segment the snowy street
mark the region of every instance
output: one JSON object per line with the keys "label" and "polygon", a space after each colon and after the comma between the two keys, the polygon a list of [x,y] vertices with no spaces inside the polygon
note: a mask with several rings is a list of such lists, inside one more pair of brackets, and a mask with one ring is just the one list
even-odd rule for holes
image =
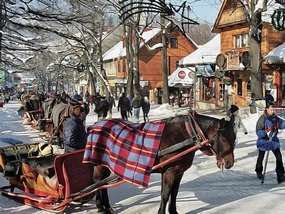
{"label": "snowy street", "polygon": [[[283,214],[285,211],[285,183],[278,185],[276,180],[275,167],[275,159],[273,153],[270,153],[265,182],[262,186],[254,171],[257,154],[255,143],[255,126],[258,116],[250,114],[244,122],[249,132],[248,136],[241,133],[238,134],[238,144],[235,150],[235,157],[236,161],[233,169],[222,171],[216,167],[215,157],[209,157],[197,151],[192,167],[185,172],[177,199],[177,207],[179,214],[187,213],[191,214],[202,213],[207,214],[211,213],[220,214],[237,214],[241,213],[250,214]],[[149,213],[157,213],[160,201],[160,174],[153,174],[149,187],[145,189],[126,184],[114,189],[110,190],[110,200],[116,213],[128,214]],[[29,126],[24,126],[16,111],[19,107],[19,103],[13,102],[0,109],[0,138],[14,138],[28,143],[39,141],[39,132],[31,129]],[[0,213],[10,214],[19,213],[23,214],[38,213],[48,213],[28,206],[25,206],[5,197],[0,196]],[[91,201],[82,206],[73,206],[66,210],[66,213],[97,213],[95,201]],[[150,119],[156,119],[162,117],[172,116],[176,113],[170,108],[156,106],[150,110]],[[283,158],[285,157],[285,130],[280,135]],[[87,118],[87,125],[93,124],[96,115],[92,112]],[[7,185],[6,179],[0,176],[0,185]],[[113,117],[119,117],[118,111],[114,111]]]}

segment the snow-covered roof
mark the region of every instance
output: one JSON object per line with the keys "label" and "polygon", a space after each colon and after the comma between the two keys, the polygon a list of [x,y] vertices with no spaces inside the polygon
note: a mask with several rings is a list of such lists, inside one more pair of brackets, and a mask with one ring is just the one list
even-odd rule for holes
{"label": "snow-covered roof", "polygon": [[285,63],[285,43],[282,44],[272,50],[264,57],[266,65],[267,64],[281,64]]}
{"label": "snow-covered roof", "polygon": [[[114,59],[127,56],[126,55],[126,49],[127,48],[123,47],[123,41],[121,41],[119,42],[105,53],[103,56],[103,60],[105,61]],[[160,33],[161,29],[159,28],[153,28],[153,29],[143,32],[142,37],[144,40],[140,45],[141,48],[144,44],[145,41],[146,44],[148,42],[153,38],[159,33]]]}
{"label": "snow-covered roof", "polygon": [[217,34],[215,37],[199,48],[187,56],[183,58],[179,61],[179,65],[188,65],[207,64],[215,64],[216,60],[216,56],[220,53],[220,34]]}

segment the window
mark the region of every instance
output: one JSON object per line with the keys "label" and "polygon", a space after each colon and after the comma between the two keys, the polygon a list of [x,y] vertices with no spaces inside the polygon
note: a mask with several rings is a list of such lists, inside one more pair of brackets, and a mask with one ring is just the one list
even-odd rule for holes
{"label": "window", "polygon": [[234,48],[239,48],[248,47],[248,34],[238,34],[240,35],[236,35],[232,38],[234,38]]}
{"label": "window", "polygon": [[177,38],[172,38],[174,37],[170,38],[169,45],[170,43],[170,48],[178,48],[178,43]]}

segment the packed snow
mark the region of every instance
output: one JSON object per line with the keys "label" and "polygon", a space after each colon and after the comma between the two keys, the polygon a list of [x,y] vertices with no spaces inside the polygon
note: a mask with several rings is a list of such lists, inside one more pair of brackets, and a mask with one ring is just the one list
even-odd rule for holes
{"label": "packed snow", "polygon": [[[258,114],[248,114],[243,116],[243,121],[249,132],[247,136],[242,133],[238,133],[238,143],[235,150],[235,155],[236,161],[234,167],[229,170],[222,171],[217,168],[215,158],[206,156],[198,151],[194,159],[194,162],[191,168],[185,172],[177,199],[177,208],[179,213],[186,213],[193,214],[200,213],[207,214],[211,213],[220,214],[237,214],[241,213],[252,214],[258,213],[275,214],[283,214],[285,209],[285,203],[282,202],[285,195],[285,188],[284,184],[277,184],[275,170],[275,159],[272,153],[270,153],[268,167],[268,172],[265,179],[265,184],[261,185],[254,172],[255,165],[257,154],[255,143],[256,138],[255,131],[255,125],[258,118]],[[124,214],[151,213],[157,213],[160,201],[160,174],[152,174],[151,181],[149,187],[145,189],[126,184],[114,189],[110,189],[110,199],[116,212]],[[16,112],[20,105],[14,102],[0,109],[0,138],[5,137],[9,137],[27,142],[27,143],[40,141],[39,133],[28,126],[24,126]],[[37,213],[49,213],[31,207],[20,204],[3,196],[0,196],[0,213],[20,213],[24,214]],[[168,105],[152,105],[150,113],[151,120],[159,119],[185,113],[189,110],[185,108],[178,109]],[[93,200],[82,206],[73,205],[65,211],[67,213],[98,213]],[[87,125],[91,125],[97,118],[92,111],[86,121]],[[282,149],[285,150],[285,135],[282,131],[280,134]],[[0,176],[0,181],[1,185],[7,185],[6,179]],[[216,115],[212,111],[207,113],[220,118],[224,115]],[[113,117],[119,117],[118,112],[114,109]]]}

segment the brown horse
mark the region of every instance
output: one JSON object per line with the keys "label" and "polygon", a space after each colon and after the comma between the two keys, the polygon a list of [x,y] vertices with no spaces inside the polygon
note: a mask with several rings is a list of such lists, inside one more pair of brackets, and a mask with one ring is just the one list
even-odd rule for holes
{"label": "brown horse", "polygon": [[[234,144],[236,137],[233,120],[227,121],[224,119],[218,119],[203,115],[193,113],[193,118],[197,123],[203,133],[208,140],[209,145],[201,148],[201,150],[210,155],[216,154],[217,166],[220,168],[224,167],[227,169],[231,168],[234,164]],[[161,173],[162,177],[161,190],[161,201],[158,213],[161,214],[165,214],[166,210],[166,206],[170,197],[169,213],[173,214],[177,214],[176,203],[176,198],[178,193],[181,180],[185,171],[191,167],[195,153],[195,152],[187,154],[181,158],[159,169],[154,171],[155,172]],[[180,116],[164,120],[166,124],[161,138],[160,151],[162,151],[188,139],[194,137],[189,135],[189,128],[187,129],[187,124],[189,124],[189,115],[185,116]],[[114,213],[109,203],[107,189],[99,190],[96,196],[96,203],[98,210],[107,213]],[[164,155],[157,156],[155,163],[156,165],[195,145],[190,144],[185,147]],[[105,179],[110,173],[106,167],[100,165],[95,167],[95,171],[94,175],[95,179]]]}

